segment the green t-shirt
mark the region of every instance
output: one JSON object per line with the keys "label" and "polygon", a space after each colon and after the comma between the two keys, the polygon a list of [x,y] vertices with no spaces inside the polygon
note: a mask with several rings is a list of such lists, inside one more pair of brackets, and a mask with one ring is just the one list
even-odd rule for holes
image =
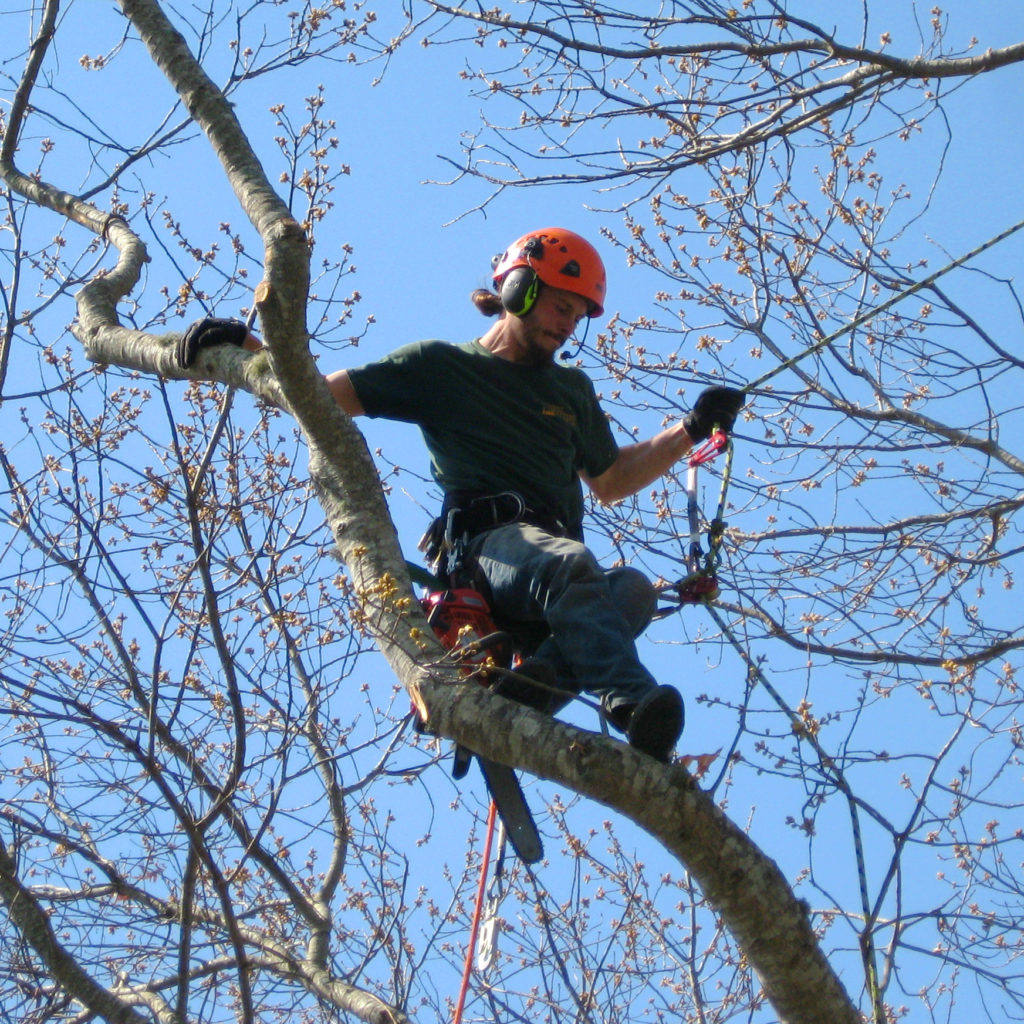
{"label": "green t-shirt", "polygon": [[520,365],[496,356],[475,341],[463,344],[428,341],[406,345],[379,361],[349,371],[350,379],[367,415],[419,424],[432,460],[433,475],[446,492],[499,493],[510,489],[520,493],[530,507],[556,515],[568,526],[577,528],[582,518],[583,502],[579,470],[594,478],[610,468],[619,450],[587,375],[578,368],[555,364],[539,368]]}

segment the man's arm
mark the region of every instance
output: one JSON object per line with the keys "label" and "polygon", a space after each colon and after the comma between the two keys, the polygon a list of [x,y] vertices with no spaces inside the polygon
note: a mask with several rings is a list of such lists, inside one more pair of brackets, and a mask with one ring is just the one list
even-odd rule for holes
{"label": "man's arm", "polygon": [[328,387],[339,406],[350,416],[358,416],[363,415],[365,411],[346,370],[339,370],[325,376]]}
{"label": "man's arm", "polygon": [[744,392],[732,388],[716,386],[705,389],[699,396],[692,410],[679,421],[649,440],[621,448],[616,459],[609,468],[593,479],[581,473],[581,477],[602,503],[611,503],[629,496],[658,479],[691,450],[694,444],[707,439],[716,427],[730,433],[736,418],[745,401]]}
{"label": "man's arm", "polygon": [[[262,349],[262,343],[250,333],[247,324],[239,320],[208,317],[191,325],[181,336],[176,349],[177,362],[184,370],[193,366],[201,348],[222,344],[231,344],[255,353]],[[364,409],[346,370],[341,370],[325,376],[328,387],[339,406],[351,416],[364,415]]]}
{"label": "man's arm", "polygon": [[614,463],[599,476],[592,478],[581,472],[580,476],[601,503],[609,504],[630,496],[661,477],[680,459],[690,452],[694,443],[683,423],[679,422],[669,427],[651,439],[621,448]]}

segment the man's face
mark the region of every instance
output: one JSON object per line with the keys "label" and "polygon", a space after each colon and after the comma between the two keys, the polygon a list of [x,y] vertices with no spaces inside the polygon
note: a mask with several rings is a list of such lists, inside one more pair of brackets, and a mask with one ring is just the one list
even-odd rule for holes
{"label": "man's face", "polygon": [[571,337],[579,323],[587,315],[588,305],[583,297],[571,292],[551,287],[543,287],[533,307],[527,315],[522,317],[524,362],[536,366],[551,365],[559,348]]}

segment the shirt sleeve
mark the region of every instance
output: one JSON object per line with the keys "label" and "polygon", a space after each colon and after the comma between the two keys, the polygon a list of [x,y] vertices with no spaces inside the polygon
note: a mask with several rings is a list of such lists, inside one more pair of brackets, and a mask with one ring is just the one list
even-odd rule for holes
{"label": "shirt sleeve", "polygon": [[372,418],[385,418],[408,422],[418,422],[422,417],[430,396],[430,389],[423,386],[423,381],[430,378],[430,347],[428,343],[417,342],[402,347],[379,360],[349,370],[348,375],[365,413]]}
{"label": "shirt sleeve", "polygon": [[591,478],[599,476],[609,468],[617,460],[619,448],[612,431],[611,426],[599,402],[591,381],[586,375],[581,374],[585,396],[582,434],[584,443],[580,468]]}

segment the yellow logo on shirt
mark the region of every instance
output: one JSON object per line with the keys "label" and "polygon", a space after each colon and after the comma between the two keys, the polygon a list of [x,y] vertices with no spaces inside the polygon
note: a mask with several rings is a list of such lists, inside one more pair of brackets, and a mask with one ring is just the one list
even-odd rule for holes
{"label": "yellow logo on shirt", "polygon": [[570,410],[554,405],[546,405],[542,407],[542,415],[559,419],[575,428],[577,425],[577,416]]}

